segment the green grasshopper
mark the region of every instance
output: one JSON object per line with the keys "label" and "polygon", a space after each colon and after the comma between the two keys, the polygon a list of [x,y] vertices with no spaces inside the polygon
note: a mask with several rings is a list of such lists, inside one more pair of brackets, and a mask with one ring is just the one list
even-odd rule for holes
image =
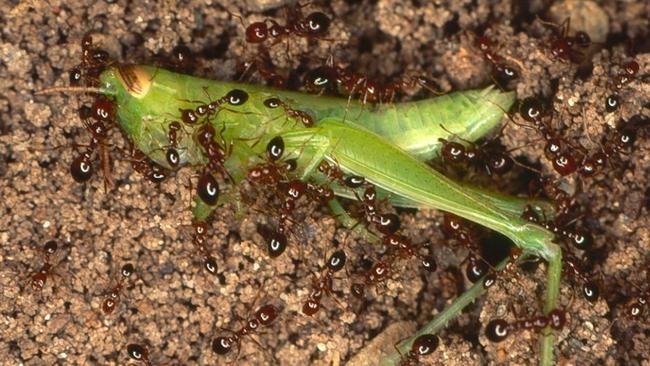
{"label": "green grasshopper", "polygon": [[[281,136],[285,144],[285,156],[297,159],[299,168],[295,173],[300,179],[321,181],[325,178],[316,169],[323,160],[338,165],[345,173],[363,177],[378,188],[396,206],[440,209],[477,223],[501,233],[509,238],[528,255],[539,256],[549,262],[545,313],[555,309],[559,291],[561,268],[561,250],[553,241],[553,233],[520,218],[527,200],[510,197],[455,182],[428,166],[425,161],[436,158],[440,148],[439,138],[456,137],[474,141],[490,132],[499,124],[504,111],[510,108],[514,101],[514,93],[504,93],[492,88],[454,93],[420,101],[380,105],[366,105],[356,101],[277,90],[260,86],[214,81],[179,74],[150,66],[132,65],[120,65],[107,68],[100,76],[100,87],[94,91],[114,98],[119,126],[138,149],[161,166],[171,168],[164,154],[169,144],[168,133],[172,121],[179,121],[182,110],[194,110],[199,104],[217,100],[224,100],[208,121],[219,133],[213,138],[228,148],[229,153],[224,166],[235,184],[245,179],[248,168],[263,160],[265,146],[273,137]],[[196,140],[198,124],[183,124],[183,135],[178,142],[180,165],[205,166],[208,160]],[[236,200],[238,193],[234,191],[219,195],[219,204],[210,206],[198,199],[194,212],[195,220],[204,221],[218,205]],[[271,98],[276,98],[293,109],[303,111],[313,117],[315,125],[307,126],[290,117],[284,108],[269,108],[266,102]],[[550,332],[542,339],[542,364],[551,364],[553,336]],[[354,224],[336,199],[329,203],[333,212],[348,228]],[[244,91],[244,97],[229,103],[227,96],[233,90]],[[335,194],[344,197],[354,197],[354,191],[338,186]],[[547,204],[536,202],[545,211],[551,210]]]}

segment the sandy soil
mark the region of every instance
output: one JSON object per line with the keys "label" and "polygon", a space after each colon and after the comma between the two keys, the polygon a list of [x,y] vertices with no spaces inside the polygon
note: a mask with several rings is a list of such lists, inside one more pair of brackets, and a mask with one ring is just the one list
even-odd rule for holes
{"label": "sandy soil", "polygon": [[[80,61],[80,39],[89,31],[115,59],[130,62],[154,62],[178,44],[185,44],[196,54],[191,63],[195,74],[226,80],[235,78],[238,63],[256,52],[244,43],[243,26],[223,9],[242,15],[245,24],[271,16],[283,22],[282,1],[213,2],[188,0],[76,2],[0,0],[0,213],[0,321],[0,359],[3,365],[127,365],[126,344],[139,343],[147,345],[153,364],[207,365],[222,362],[210,349],[210,340],[225,328],[239,328],[253,301],[277,304],[285,309],[279,321],[256,339],[263,347],[244,341],[238,364],[327,365],[374,363],[380,352],[393,352],[393,344],[433,317],[468,286],[461,263],[466,253],[451,246],[438,227],[442,214],[428,211],[401,211],[404,232],[419,243],[432,242],[440,270],[432,275],[405,264],[398,277],[362,301],[349,296],[350,278],[341,274],[333,286],[341,293],[340,304],[327,299],[316,319],[299,314],[312,282],[312,273],[323,269],[335,237],[341,244],[347,235],[323,209],[306,210],[299,229],[304,240],[273,261],[269,259],[255,231],[258,216],[235,217],[232,207],[221,207],[211,229],[210,245],[218,255],[219,275],[212,279],[202,271],[191,238],[188,180],[191,173],[185,170],[159,186],[147,182],[125,162],[117,161],[112,171],[119,187],[106,193],[100,177],[79,186],[68,173],[74,145],[88,142],[76,112],[82,98],[71,96],[33,97],[36,89],[69,83],[67,71]],[[473,34],[485,32],[499,43],[499,52],[516,65],[521,77],[510,85],[520,98],[542,94],[561,115],[569,136],[594,149],[606,125],[648,111],[650,87],[639,78],[621,90],[621,109],[606,114],[604,104],[613,76],[620,72],[620,63],[634,55],[643,76],[650,71],[650,5],[642,1],[560,2],[552,5],[545,2],[436,1],[378,0],[309,4],[334,18],[328,42],[292,41],[288,53],[283,46],[274,47],[273,58],[278,67],[303,70],[320,64],[332,54],[337,62],[385,81],[409,70],[433,76],[446,90],[465,89],[489,84],[491,67],[473,44]],[[591,260],[594,276],[602,285],[604,298],[591,305],[566,281],[561,299],[571,322],[561,334],[556,354],[562,364],[647,365],[650,358],[647,319],[637,323],[621,319],[616,309],[647,286],[650,237],[648,177],[650,173],[648,133],[641,133],[632,153],[624,158],[630,169],[582,182],[582,192],[576,197],[583,214],[578,223],[596,238],[593,251],[579,254]],[[423,364],[536,364],[537,335],[528,332],[495,346],[483,337],[482,326],[495,317],[540,313],[544,286],[542,267],[501,282],[441,332],[442,347]],[[593,68],[582,69],[551,57],[548,47],[552,32],[535,18],[560,21],[571,13],[573,28],[588,32],[597,44],[592,53]],[[510,122],[501,141],[518,156],[552,176],[556,173],[543,156],[543,145],[535,135]],[[55,258],[57,276],[51,276],[41,294],[26,287],[27,276],[43,264],[40,248],[49,239],[58,239],[64,254]],[[119,276],[119,268],[128,261],[136,265],[134,278],[115,314],[106,317],[100,310],[102,295]],[[527,193],[521,169],[500,178],[467,177],[475,182],[516,194]],[[357,268],[362,258],[376,256],[379,250],[350,239],[349,261]]]}

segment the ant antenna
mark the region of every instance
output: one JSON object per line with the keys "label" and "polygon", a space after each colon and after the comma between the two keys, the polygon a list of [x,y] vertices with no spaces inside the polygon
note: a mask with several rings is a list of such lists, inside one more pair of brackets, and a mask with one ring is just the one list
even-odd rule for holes
{"label": "ant antenna", "polygon": [[75,94],[78,93],[90,93],[115,96],[116,92],[105,88],[93,87],[85,87],[65,86],[62,87],[54,87],[42,89],[35,92],[34,95],[36,96],[53,94],[62,92]]}

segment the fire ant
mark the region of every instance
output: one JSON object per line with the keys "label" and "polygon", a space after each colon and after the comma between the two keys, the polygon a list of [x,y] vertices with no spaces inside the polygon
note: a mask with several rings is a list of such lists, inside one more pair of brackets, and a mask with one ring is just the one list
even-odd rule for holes
{"label": "fire ant", "polygon": [[506,152],[503,151],[496,143],[498,137],[479,145],[466,139],[467,146],[457,142],[449,141],[442,138],[438,138],[442,145],[441,152],[444,161],[455,165],[464,164],[484,168],[488,175],[491,176],[495,173],[499,175],[503,175],[511,170],[515,163],[514,159]]}
{"label": "fire ant", "polygon": [[398,92],[403,92],[418,87],[424,88],[436,94],[440,94],[441,87],[432,80],[421,76],[404,76],[397,80],[386,84],[371,80],[369,76],[351,71],[338,66],[334,66],[331,57],[326,66],[321,66],[308,72],[304,80],[304,84],[308,92],[321,94],[325,92],[329,94],[340,91],[344,94],[349,96],[349,101],[358,96],[363,105],[368,103],[372,104],[379,103],[391,103],[395,98]]}
{"label": "fire ant", "polygon": [[547,315],[543,315],[532,318],[520,320],[510,323],[503,319],[499,318],[491,320],[486,327],[485,334],[488,339],[492,342],[497,343],[504,341],[510,334],[523,330],[533,330],[540,332],[548,326],[552,329],[558,331],[562,329],[566,323],[566,314],[564,310],[554,309]]}
{"label": "fire ant", "polygon": [[101,308],[105,315],[110,315],[116,309],[120,302],[120,294],[130,277],[134,271],[134,267],[131,263],[127,263],[122,266],[120,271],[121,277],[117,282],[115,286],[106,294],[102,304]]}
{"label": "fire ant", "polygon": [[224,104],[228,104],[232,106],[241,106],[248,100],[249,96],[245,91],[238,89],[233,89],[220,98],[213,100],[208,96],[210,100],[207,104],[200,101],[189,101],[191,102],[200,104],[194,109],[186,109],[180,108],[181,116],[181,120],[187,125],[196,125],[204,116],[206,121],[214,114],[220,110]]}
{"label": "fire ant", "polygon": [[635,298],[629,300],[623,307],[623,313],[626,319],[631,320],[637,320],[641,318],[645,312],[648,302],[650,298],[650,291],[647,290]]}
{"label": "fire ant", "polygon": [[507,64],[504,57],[499,55],[495,49],[495,45],[493,41],[484,35],[476,39],[476,45],[483,54],[484,58],[489,61],[492,65],[495,78],[503,84],[507,84],[512,81],[518,78],[518,72],[513,68]]}
{"label": "fire ant", "polygon": [[418,258],[425,269],[430,272],[435,272],[437,268],[437,264],[434,257],[431,255],[422,255],[418,253],[412,244],[410,239],[400,234],[391,234],[383,237],[383,241],[391,251],[389,255],[390,255],[399,259],[409,259],[415,256]]}
{"label": "fire ant", "polygon": [[153,183],[160,183],[166,179],[169,174],[167,170],[154,162],[147,156],[139,150],[135,149],[133,145],[131,145],[131,157],[130,161],[133,169],[145,177]]}
{"label": "fire ant", "polygon": [[533,210],[531,206],[527,204],[521,217],[529,221],[539,225],[556,235],[556,238],[570,242],[575,247],[583,250],[590,248],[593,244],[593,238],[589,232],[579,229],[569,230],[565,227],[569,225],[560,223],[562,217],[558,217],[555,221],[542,220],[537,213]]}
{"label": "fire ant", "polygon": [[431,334],[424,334],[417,337],[414,341],[409,352],[405,355],[402,355],[396,344],[395,348],[402,358],[398,366],[415,366],[420,364],[420,357],[428,355],[434,352],[438,347],[440,342],[438,336]]}
{"label": "fire ant", "polygon": [[203,265],[206,270],[213,275],[217,275],[217,270],[218,268],[216,260],[209,252],[205,244],[207,239],[208,224],[205,222],[197,222],[199,221],[193,223],[194,233],[193,242],[197,249],[201,258],[203,261]]}
{"label": "fire ant", "polygon": [[[280,314],[281,310],[272,304],[268,304],[259,308],[252,317],[247,320],[246,325],[236,331],[234,331],[223,328],[222,329],[227,330],[233,333],[231,336],[220,336],[212,340],[212,351],[220,355],[225,355],[229,353],[235,345],[239,347],[235,361],[239,357],[241,350],[241,343],[244,337],[251,336],[257,331],[260,326],[269,327]],[[252,338],[249,338],[259,346],[264,349],[259,343]]]}
{"label": "fire ant", "polygon": [[[586,32],[582,31],[575,32],[574,36],[569,36],[570,30],[570,18],[568,18],[559,25],[549,22],[544,21],[540,19],[540,22],[545,25],[552,28],[554,34],[550,40],[549,45],[550,51],[553,56],[563,61],[568,61],[576,64],[580,64],[585,61],[585,50],[589,48],[592,44],[591,38]],[[581,50],[576,49],[576,47],[580,48]]]}
{"label": "fire ant", "polygon": [[606,125],[606,130],[601,142],[601,150],[586,157],[582,163],[582,166],[579,172],[584,177],[590,177],[601,173],[608,162],[613,162],[620,158],[620,155],[625,154],[629,151],[631,151],[637,136],[637,131],[650,125],[650,121],[645,117],[641,115],[635,115],[627,122],[621,125],[613,131]]}
{"label": "fire ant", "polygon": [[626,85],[635,80],[639,71],[640,67],[638,63],[634,60],[630,60],[620,65],[622,71],[617,74],[614,78],[612,82],[612,86],[615,91],[614,96],[618,96],[616,93],[620,90]]}
{"label": "fire ant", "polygon": [[390,262],[386,261],[378,261],[372,265],[371,269],[365,272],[363,276],[363,283],[352,283],[351,290],[352,294],[356,297],[361,297],[365,294],[365,289],[374,285],[387,279],[392,267]]}
{"label": "fire ant", "polygon": [[521,102],[519,108],[519,114],[525,120],[533,123],[535,128],[541,133],[546,142],[544,152],[547,159],[551,160],[554,170],[561,175],[565,176],[573,173],[578,169],[581,155],[576,156],[584,150],[574,146],[552,128],[551,121],[544,121],[543,118],[547,113],[541,101],[533,97],[528,97]]}
{"label": "fire ant", "polygon": [[44,263],[40,270],[37,271],[30,274],[28,282],[34,291],[42,291],[46,284],[47,278],[51,275],[56,274],[54,271],[53,257],[56,253],[58,249],[58,243],[54,240],[49,240],[44,244],[42,253],[43,257]]}
{"label": "fire ant", "polygon": [[[292,7],[285,7],[287,14],[287,22],[284,26],[271,19],[255,22],[247,26],[245,25],[241,16],[233,14],[227,8],[226,11],[232,16],[238,18],[240,22],[245,29],[245,34],[246,42],[253,44],[261,44],[273,38],[272,46],[278,43],[282,40],[291,36],[296,36],[311,39],[316,39],[323,38],[328,31],[331,21],[323,12],[313,12],[303,18],[300,12],[301,4]],[[270,26],[266,24],[270,22]]]}
{"label": "fire ant", "polygon": [[264,47],[260,47],[257,53],[252,61],[246,61],[238,67],[239,73],[238,81],[243,81],[250,75],[256,72],[266,81],[269,86],[280,89],[287,89],[291,72],[285,72],[280,73],[272,60],[268,49]]}
{"label": "fire ant", "polygon": [[94,86],[98,81],[99,74],[104,67],[110,64],[110,57],[106,51],[96,47],[93,44],[92,36],[90,34],[86,34],[81,40],[82,60],[80,64],[71,69],[69,76],[70,86],[80,86],[82,80],[85,76],[89,86]]}
{"label": "fire ant", "polygon": [[139,344],[127,344],[127,353],[130,358],[134,360],[147,366],[153,366],[153,363],[150,357],[148,349],[144,346]]}
{"label": "fire ant", "polygon": [[316,314],[321,309],[321,302],[323,294],[331,297],[333,293],[332,284],[334,274],[339,271],[345,266],[346,260],[346,256],[345,252],[341,250],[337,250],[329,257],[327,264],[327,269],[325,273],[317,278],[314,277],[312,285],[312,290],[309,295],[308,300],[304,303],[302,311],[305,315],[312,316]]}
{"label": "fire ant", "polygon": [[111,176],[110,167],[110,158],[106,141],[112,125],[105,123],[112,123],[114,115],[114,102],[102,96],[95,99],[92,107],[85,106],[81,106],[79,110],[79,115],[86,130],[91,133],[91,139],[89,145],[76,145],[82,147],[86,147],[86,151],[72,161],[70,168],[70,172],[74,180],[80,183],[86,183],[93,175],[92,161],[99,158],[104,174],[104,180],[105,188],[114,186]]}
{"label": "fire ant", "polygon": [[[234,180],[228,171],[225,169],[224,164],[226,160],[232,153],[233,146],[232,142],[226,147],[227,144],[223,134],[225,127],[220,131],[221,143],[215,141],[216,132],[212,124],[206,123],[199,128],[197,134],[196,139],[199,144],[204,150],[208,158],[207,170],[203,174],[203,187],[207,188],[208,183],[212,183],[213,189],[216,185],[216,181],[208,171],[219,171],[232,182],[234,183]],[[204,196],[209,199],[205,202],[210,205],[214,205],[218,197],[218,185],[217,188],[216,197],[206,191],[202,192],[208,195]],[[201,187],[201,181],[199,181],[199,186]],[[201,188],[199,188],[199,192],[201,192]],[[214,203],[207,203],[213,201]]]}
{"label": "fire ant", "polygon": [[296,120],[301,122],[305,127],[313,127],[314,123],[313,117],[306,112],[294,109],[290,107],[284,102],[277,98],[269,98],[263,102],[266,107],[272,109],[282,107],[288,117]]}

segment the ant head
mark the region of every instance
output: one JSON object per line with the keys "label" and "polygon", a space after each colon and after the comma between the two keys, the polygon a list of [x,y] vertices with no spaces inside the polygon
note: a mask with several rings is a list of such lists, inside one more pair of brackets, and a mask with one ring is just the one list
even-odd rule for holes
{"label": "ant head", "polygon": [[345,266],[346,260],[346,255],[344,251],[342,250],[336,250],[330,257],[328,261],[327,266],[331,271],[336,272],[340,271]]}
{"label": "ant head", "polygon": [[70,166],[70,173],[75,181],[79,183],[83,183],[87,182],[91,178],[93,174],[93,170],[89,155],[84,153],[73,160]]}
{"label": "ant head", "polygon": [[246,42],[251,43],[260,43],[265,41],[268,37],[268,28],[265,22],[254,22],[247,27],[245,31]]}
{"label": "ant head", "polygon": [[58,247],[57,242],[54,240],[48,240],[44,245],[44,250],[46,255],[52,255],[57,251]]}
{"label": "ant head", "polygon": [[304,82],[307,89],[311,92],[317,93],[327,89],[333,89],[336,81],[337,77],[336,69],[332,67],[328,66],[321,66],[308,72],[305,77]]}
{"label": "ant head", "polygon": [[217,181],[212,174],[206,171],[202,175],[197,185],[197,191],[198,195],[203,202],[209,206],[213,206],[217,204],[220,190],[219,185]]}
{"label": "ant head", "polygon": [[600,293],[599,287],[597,283],[594,281],[591,281],[584,283],[582,287],[582,293],[585,299],[590,302],[594,303],[598,300]]}
{"label": "ant head", "polygon": [[305,20],[307,24],[307,30],[309,34],[315,36],[319,36],[325,34],[328,30],[331,22],[329,18],[324,13],[320,12],[315,12],[308,15]]}
{"label": "ant head", "polygon": [[428,355],[434,352],[438,348],[439,344],[439,339],[436,335],[430,334],[424,334],[416,338],[412,346],[411,350],[420,356]]}
{"label": "ant head", "polygon": [[271,304],[268,304],[261,307],[257,310],[255,314],[255,318],[259,321],[259,323],[265,326],[269,326],[280,314],[281,311],[282,310]]}
{"label": "ant head", "polygon": [[127,346],[127,353],[130,358],[137,361],[145,361],[145,362],[149,360],[148,350],[143,346],[138,344],[130,344],[128,345]]}
{"label": "ant head", "polygon": [[133,273],[135,269],[132,263],[125,263],[121,268],[121,275],[126,278],[130,277]]}
{"label": "ant head", "polygon": [[463,161],[465,159],[466,151],[465,147],[461,144],[456,142],[444,141],[442,149],[442,154],[444,159],[452,163],[459,162]]}
{"label": "ant head", "polygon": [[267,155],[271,161],[275,161],[279,160],[282,156],[284,152],[285,147],[284,142],[281,136],[277,136],[270,140],[270,141],[267,145]]}
{"label": "ant head", "polygon": [[212,351],[220,355],[224,355],[230,352],[234,343],[235,343],[231,337],[216,337],[212,342]]}
{"label": "ant head", "polygon": [[217,274],[218,266],[215,258],[211,256],[207,256],[204,260],[204,267],[210,274],[215,275]]}
{"label": "ant head", "polygon": [[529,122],[538,122],[543,116],[545,112],[544,106],[542,102],[538,99],[533,97],[528,97],[519,103],[519,113],[523,119]]}
{"label": "ant head", "polygon": [[227,93],[225,97],[229,104],[235,106],[239,106],[244,104],[248,99],[249,98],[248,93],[242,90],[238,89],[233,89]]}
{"label": "ant head", "polygon": [[497,343],[501,342],[507,338],[509,334],[509,324],[503,319],[495,319],[490,321],[486,327],[485,334],[488,339],[492,342]]}

